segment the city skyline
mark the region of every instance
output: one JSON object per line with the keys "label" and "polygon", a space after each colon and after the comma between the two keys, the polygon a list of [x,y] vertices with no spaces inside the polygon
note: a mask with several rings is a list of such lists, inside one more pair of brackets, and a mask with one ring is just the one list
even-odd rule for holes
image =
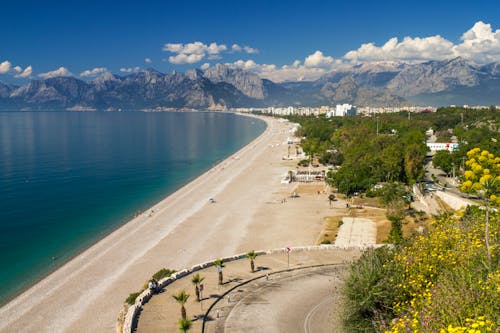
{"label": "city skyline", "polygon": [[448,59],[458,56],[483,64],[500,60],[500,30],[498,26],[499,3],[479,2],[473,8],[469,4],[420,2],[411,6],[393,1],[378,3],[359,1],[355,3],[293,2],[260,1],[244,4],[221,1],[212,4],[196,1],[183,4],[149,1],[139,6],[134,2],[89,1],[82,5],[52,1],[41,3],[28,1],[22,4],[14,3],[2,4],[5,14],[0,25],[5,34],[0,47],[0,81],[17,83],[32,78],[46,78],[56,76],[72,76],[87,79],[109,72],[124,75],[151,67],[164,72],[185,70],[191,68],[206,68],[217,63],[224,63],[251,71],[277,82],[315,79],[329,71],[343,65],[375,61],[402,61],[413,62]]}

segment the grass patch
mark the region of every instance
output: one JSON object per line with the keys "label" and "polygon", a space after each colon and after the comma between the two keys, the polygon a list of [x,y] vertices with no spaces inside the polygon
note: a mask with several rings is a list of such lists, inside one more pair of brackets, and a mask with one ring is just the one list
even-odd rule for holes
{"label": "grass patch", "polygon": [[319,244],[334,244],[337,236],[338,230],[342,222],[342,216],[326,216],[324,220],[323,226],[318,239]]}

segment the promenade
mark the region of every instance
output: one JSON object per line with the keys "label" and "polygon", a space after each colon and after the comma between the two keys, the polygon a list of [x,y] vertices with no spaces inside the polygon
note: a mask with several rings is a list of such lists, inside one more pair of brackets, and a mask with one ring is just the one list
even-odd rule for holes
{"label": "promenade", "polygon": [[249,259],[242,259],[226,263],[223,269],[224,281],[223,285],[218,285],[218,273],[215,267],[209,267],[196,272],[204,278],[203,302],[197,302],[191,274],[175,281],[147,302],[140,313],[136,333],[178,332],[177,322],[181,316],[180,306],[171,296],[183,290],[190,294],[186,307],[188,316],[193,322],[190,332],[201,332],[205,317],[205,332],[304,332],[304,324],[307,331],[324,332],[314,328],[314,322],[320,319],[325,323],[326,332],[331,332],[331,328],[340,326],[339,311],[334,311],[339,300],[339,293],[349,263],[361,255],[361,249],[356,247],[344,249],[331,246],[322,246],[312,250],[292,250],[289,254],[285,251],[258,256],[255,261],[256,272],[251,273]]}

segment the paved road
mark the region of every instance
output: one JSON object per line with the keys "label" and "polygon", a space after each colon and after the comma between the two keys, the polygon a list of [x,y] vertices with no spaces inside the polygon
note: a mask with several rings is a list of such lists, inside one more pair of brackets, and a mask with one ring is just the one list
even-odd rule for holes
{"label": "paved road", "polygon": [[219,310],[219,318],[216,327],[212,326],[211,332],[228,332],[232,333],[245,332],[260,332],[319,333],[344,332],[341,328],[340,311],[335,311],[340,308],[340,291],[343,276],[346,272],[345,266],[327,266],[286,272],[270,276],[269,280],[261,279],[239,288],[227,295],[211,313],[212,317],[216,317]]}

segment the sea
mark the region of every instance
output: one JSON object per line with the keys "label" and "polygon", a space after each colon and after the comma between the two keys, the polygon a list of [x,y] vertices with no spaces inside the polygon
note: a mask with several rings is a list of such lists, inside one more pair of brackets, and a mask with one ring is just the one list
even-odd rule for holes
{"label": "sea", "polygon": [[230,113],[212,112],[0,112],[0,304],[4,304],[10,299],[23,291],[91,245],[128,221],[138,212],[148,208],[201,174],[254,139],[265,130],[266,124],[261,120]]}

